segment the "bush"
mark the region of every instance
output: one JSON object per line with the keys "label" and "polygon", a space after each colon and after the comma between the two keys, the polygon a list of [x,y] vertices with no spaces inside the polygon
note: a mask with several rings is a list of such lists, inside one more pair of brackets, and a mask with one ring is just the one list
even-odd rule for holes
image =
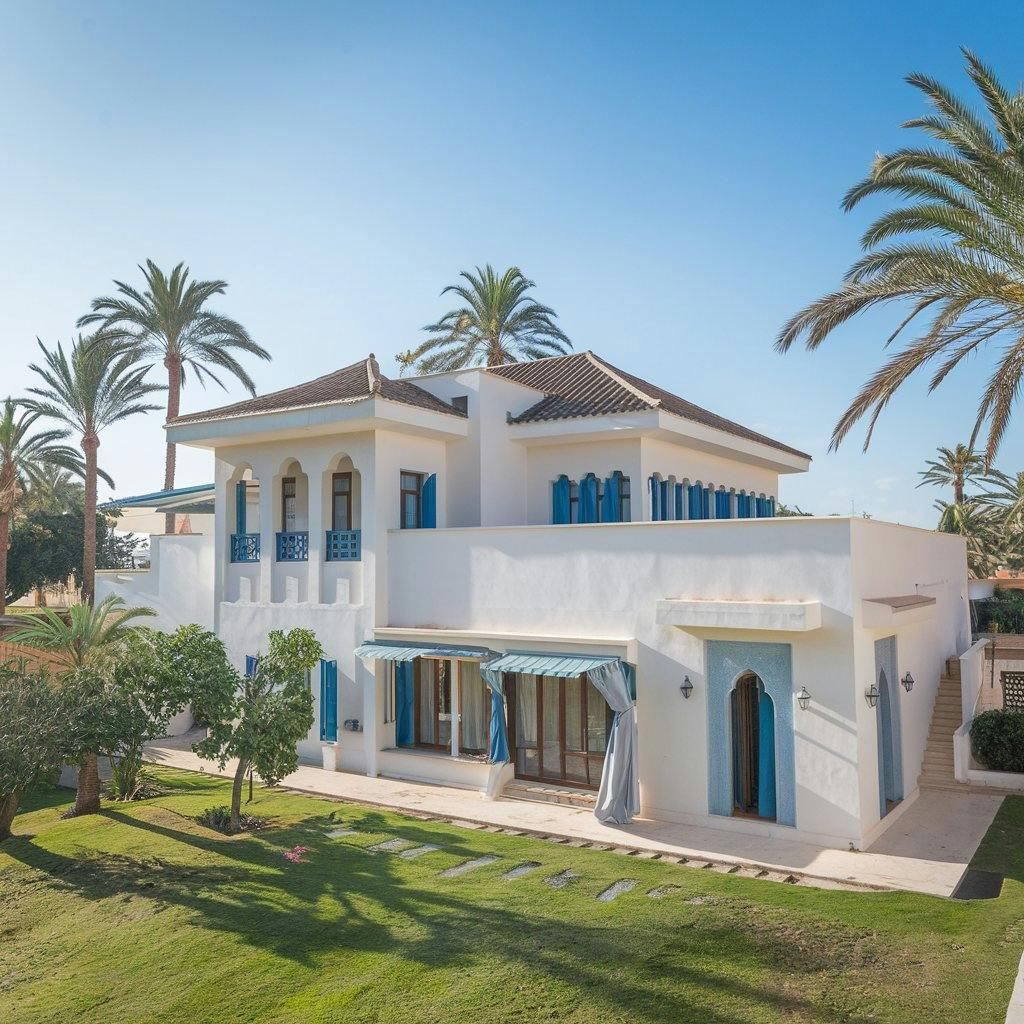
{"label": "bush", "polygon": [[979,619],[981,632],[997,633],[1024,634],[1024,592],[1013,590],[997,590],[992,598],[979,603]]}
{"label": "bush", "polygon": [[973,755],[982,766],[993,771],[1024,773],[1024,712],[1014,711],[989,710],[977,716],[971,726],[970,735]]}
{"label": "bush", "polygon": [[[231,827],[231,811],[230,807],[222,805],[207,809],[197,817],[198,823],[204,826],[228,835],[233,834]],[[259,831],[269,824],[268,819],[252,815],[242,814],[239,816],[240,824],[238,831],[251,832]]]}

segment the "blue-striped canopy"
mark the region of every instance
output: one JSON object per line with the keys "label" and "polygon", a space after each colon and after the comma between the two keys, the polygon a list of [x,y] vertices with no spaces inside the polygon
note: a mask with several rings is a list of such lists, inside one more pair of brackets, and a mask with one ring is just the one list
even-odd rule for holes
{"label": "blue-striped canopy", "polygon": [[418,657],[479,659],[483,660],[493,656],[495,653],[484,647],[470,647],[466,646],[418,643],[408,643],[385,641],[368,641],[355,649],[354,653],[357,657],[397,662],[411,661]]}
{"label": "blue-striped canopy", "polygon": [[620,661],[616,656],[591,656],[575,654],[523,652],[509,652],[486,664],[486,668],[490,673],[501,672],[518,673],[559,677],[572,677],[587,673],[601,666]]}

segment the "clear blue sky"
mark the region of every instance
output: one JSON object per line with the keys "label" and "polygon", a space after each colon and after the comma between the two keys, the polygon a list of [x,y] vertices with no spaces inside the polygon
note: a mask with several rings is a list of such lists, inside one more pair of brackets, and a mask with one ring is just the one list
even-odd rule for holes
{"label": "clear blue sky", "polygon": [[[923,108],[903,75],[921,69],[966,90],[958,46],[975,48],[1014,87],[1024,75],[1020,3],[688,4],[92,4],[4,4],[0,52],[0,395],[28,387],[36,337],[65,340],[92,296],[109,291],[112,277],[137,279],[136,263],[187,261],[196,274],[231,282],[219,308],[243,321],[276,358],[252,369],[262,391],[331,371],[374,350],[385,369],[446,306],[438,293],[463,268],[488,261],[521,266],[577,344],[690,399],[814,454],[810,475],[783,481],[782,497],[816,513],[866,511],[888,519],[931,525],[933,494],[915,488],[917,470],[935,447],[966,438],[987,358],[954,376],[936,397],[911,387],[885,415],[867,456],[855,437],[833,456],[825,451],[833,420],[878,361],[891,314],[855,322],[817,354],[776,355],[771,344],[786,316],[837,283],[875,206],[844,216],[838,200],[879,152],[911,141],[897,125]],[[100,457],[124,494],[152,490],[162,483],[161,417],[154,415],[105,435]],[[213,477],[209,457],[185,451],[178,465],[182,485]],[[1024,468],[1020,420],[1002,449],[1004,469]],[[189,384],[185,410],[237,398]]]}

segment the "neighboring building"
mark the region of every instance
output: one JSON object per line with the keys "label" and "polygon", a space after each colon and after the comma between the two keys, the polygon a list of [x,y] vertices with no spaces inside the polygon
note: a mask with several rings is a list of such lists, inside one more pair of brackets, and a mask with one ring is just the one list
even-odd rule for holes
{"label": "neighboring building", "polygon": [[[809,456],[674,396],[588,353],[390,381],[371,357],[312,382],[169,422],[168,439],[215,453],[215,520],[207,547],[213,622],[238,666],[264,646],[269,629],[303,626],[315,630],[327,658],[315,687],[317,723],[299,749],[303,758],[340,769],[451,784],[496,793],[517,778],[595,790],[608,763],[627,802],[631,772],[638,776],[642,814],[661,819],[863,846],[879,832],[886,813],[915,794],[943,661],[970,644],[965,550],[962,538],[856,518],[774,518],[780,475],[807,471]],[[166,616],[207,622],[207,596],[198,569],[172,587],[166,550],[178,537],[153,537]],[[130,601],[146,598],[133,577],[121,586]],[[910,691],[897,683],[909,671],[916,683]]]}

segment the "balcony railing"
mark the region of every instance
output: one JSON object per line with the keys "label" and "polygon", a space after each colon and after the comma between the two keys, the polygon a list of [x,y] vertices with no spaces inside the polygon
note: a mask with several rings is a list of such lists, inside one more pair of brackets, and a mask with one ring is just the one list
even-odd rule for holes
{"label": "balcony railing", "polygon": [[326,535],[326,560],[330,562],[354,560],[360,560],[361,553],[360,530],[329,530]]}
{"label": "balcony railing", "polygon": [[254,563],[260,561],[260,535],[256,533],[231,534],[231,543],[230,547],[231,561],[235,563]]}
{"label": "balcony railing", "polygon": [[276,536],[277,560],[293,562],[300,561],[308,561],[308,531],[292,531],[290,532],[278,532]]}

